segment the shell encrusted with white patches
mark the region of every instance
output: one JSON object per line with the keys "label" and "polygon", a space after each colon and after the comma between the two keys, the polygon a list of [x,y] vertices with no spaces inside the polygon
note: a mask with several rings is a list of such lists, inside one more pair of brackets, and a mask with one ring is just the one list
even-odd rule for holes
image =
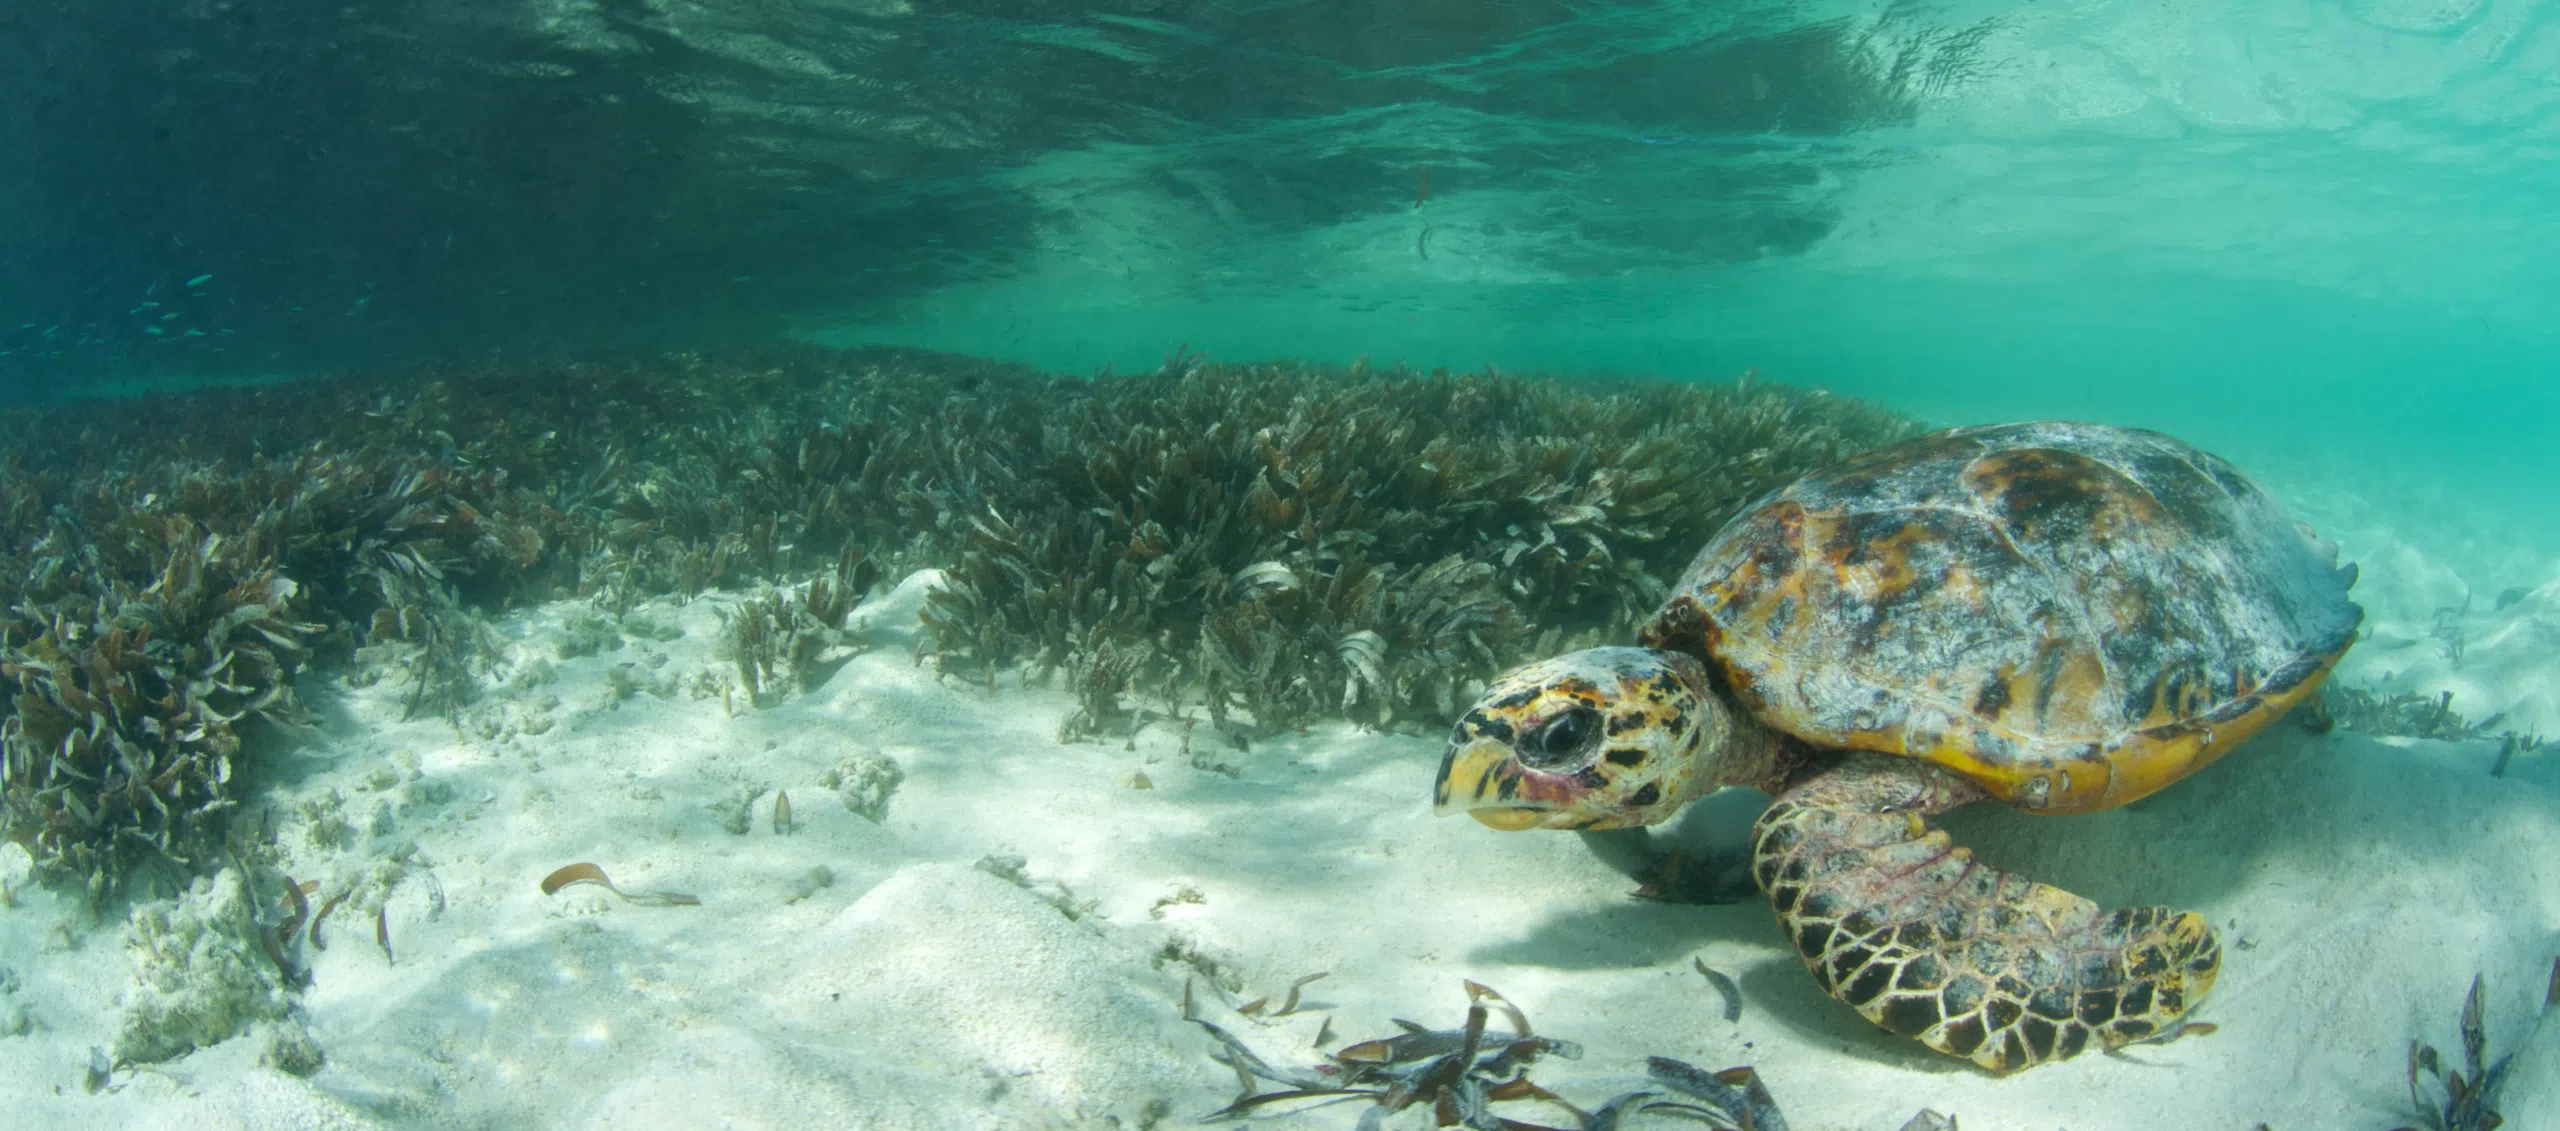
{"label": "shell encrusted with white patches", "polygon": [[2003,801],[2051,812],[2093,811],[2137,799],[2208,763],[2307,695],[2352,640],[2362,611],[2346,597],[2353,576],[2262,487],[2226,462],[2159,433],[2086,424],[2037,423],[1958,429],[1891,446],[1775,491],[1721,531],[1692,564],[1642,643],[1711,657],[1740,704],[1769,725],[1819,745],[1919,757],[1954,768]]}

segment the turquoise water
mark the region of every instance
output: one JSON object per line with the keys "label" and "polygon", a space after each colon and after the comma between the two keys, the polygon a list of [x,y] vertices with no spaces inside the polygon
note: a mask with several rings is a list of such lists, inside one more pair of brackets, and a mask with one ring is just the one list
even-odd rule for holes
{"label": "turquoise water", "polygon": [[103,14],[36,5],[8,15],[0,146],[13,155],[0,194],[0,400],[197,379],[243,380],[593,349],[713,348],[789,336],[921,344],[1073,371],[1150,368],[1180,344],[1222,358],[1301,357],[1728,379],[1743,372],[1875,398],[1943,422],[2078,415],[2169,428],[2272,474],[2440,492],[2538,547],[2560,546],[2543,485],[2560,481],[2552,361],[2560,13],[2533,0],[2181,3],[1138,3],[468,3],[405,11],[169,0]]}
{"label": "turquoise water", "polygon": [[[2276,476],[2331,477],[2365,492],[2436,491],[2502,516],[2482,520],[2545,549],[2560,545],[2547,493],[2560,479],[2560,393],[2553,392],[2560,166],[2552,157],[2560,39],[2549,4],[2151,4],[2019,6],[1756,5],[1701,39],[1779,37],[1844,21],[1853,58],[1940,57],[1968,30],[1956,74],[1910,93],[1908,118],[1814,131],[1743,111],[1724,133],[1702,129],[1731,68],[1712,51],[1680,91],[1592,89],[1583,106],[1499,117],[1420,99],[1349,121],[1288,118],[1180,146],[1055,156],[1004,176],[1048,205],[1030,262],[999,280],[965,283],[894,303],[894,313],[822,326],[824,340],[888,340],[991,353],[1070,370],[1150,367],[1179,342],[1212,355],[1399,359],[1430,366],[1629,371],[1728,378],[1745,371],[1870,397],[1943,422],[2078,416],[2167,428]],[[1363,145],[1400,152],[1355,213],[1324,225],[1275,223],[1215,192],[1177,193],[1185,158],[1267,152],[1259,170],[1283,183],[1315,155]],[[1626,20],[1666,35],[1673,17],[1642,7],[1605,9],[1485,53],[1403,67],[1462,90],[1621,64],[1601,28]]]}
{"label": "turquoise water", "polygon": [[2315,515],[2341,498],[2436,519],[2435,538],[2505,545],[2494,590],[2560,548],[2560,394],[2554,394],[2560,12],[2533,0],[2181,3],[1098,3],[486,3],[382,11],[171,0],[101,14],[31,4],[4,23],[25,67],[0,67],[0,208],[19,221],[0,234],[0,402],[208,379],[258,381],[559,353],[714,348],[785,338],[921,345],[1075,371],[1150,369],[1178,347],[1217,358],[1312,358],[1786,382],[1865,396],[1941,423],[2080,416],[2171,430],[2260,472]]}
{"label": "turquoise water", "polygon": [[0,401],[202,380],[264,380],[587,351],[718,348],[785,338],[923,345],[1073,372],[1150,369],[1179,346],[1227,360],[1289,357],[1728,380],[1745,373],[1867,397],[1942,423],[2076,416],[2167,429],[2245,464],[2313,509],[2343,497],[2443,520],[2441,536],[2506,546],[2495,589],[2560,547],[2560,393],[2554,393],[2560,12],[2543,2],[2167,3],[1105,3],[484,3],[397,12],[168,1],[103,15],[34,6],[7,17],[26,67],[0,67],[0,151],[25,156],[1,173]]}
{"label": "turquoise water", "polygon": [[[1769,264],[1676,283],[1566,284],[1502,289],[1456,286],[1409,293],[1397,314],[1347,309],[1324,298],[1214,302],[1130,299],[1127,309],[1097,311],[1071,286],[1050,294],[1003,292],[1004,333],[987,338],[994,315],[969,305],[847,335],[950,346],[974,341],[990,352],[1071,369],[1152,367],[1167,352],[1128,309],[1200,329],[1180,341],[1222,357],[1272,357],[1296,343],[1303,354],[1428,364],[1735,376],[1747,371],[1870,398],[1949,424],[2046,417],[2100,419],[2169,430],[2245,464],[2344,477],[2370,491],[2428,488],[2461,492],[2477,507],[2510,513],[2522,540],[2560,547],[2545,500],[2560,477],[2560,454],[2551,442],[2560,409],[2544,378],[2560,360],[2560,338],[2306,288],[2193,276],[2112,277],[2046,282],[1860,279],[1819,273],[1799,264]],[[1308,341],[1344,343],[1332,350],[1305,348]]]}

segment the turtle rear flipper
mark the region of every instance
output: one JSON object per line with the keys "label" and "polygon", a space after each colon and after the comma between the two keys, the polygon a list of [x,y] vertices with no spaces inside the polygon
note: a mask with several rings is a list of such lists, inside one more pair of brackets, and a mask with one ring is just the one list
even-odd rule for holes
{"label": "turtle rear flipper", "polygon": [[2195,913],[2148,906],[2108,912],[2085,898],[1981,864],[1923,818],[1984,797],[1982,790],[1949,770],[1913,760],[1859,755],[1779,796],[1754,828],[1754,877],[1769,897],[1787,934],[1825,989],[1886,1029],[2002,1073],[2077,1054],[2093,1043],[2107,1050],[2173,1034],[2215,980],[2221,951],[2212,929]]}

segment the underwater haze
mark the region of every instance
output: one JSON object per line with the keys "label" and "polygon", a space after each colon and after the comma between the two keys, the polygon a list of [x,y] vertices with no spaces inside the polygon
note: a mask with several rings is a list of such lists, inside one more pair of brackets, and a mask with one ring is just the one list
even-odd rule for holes
{"label": "underwater haze", "polygon": [[1571,1128],[2485,1131],[2560,1126],[2560,281],[2560,0],[0,0],[0,1111],[9,1126],[447,1128]]}
{"label": "underwater haze", "polygon": [[1071,371],[1149,369],[1181,343],[1210,354],[1727,378],[1743,371],[1872,397],[1946,423],[2061,415],[2165,427],[2251,464],[2273,456],[2485,503],[2559,545],[2540,486],[2560,479],[2553,434],[2554,86],[2560,12],[2529,0],[2359,0],[2343,3],[1146,3],[1077,5],[857,0],[756,4],[481,0],[424,7],[168,0],[109,6],[34,0],[0,14],[1,98],[0,371],[15,396],[181,376],[279,377],[488,351],[711,346],[783,335],[934,346]]}

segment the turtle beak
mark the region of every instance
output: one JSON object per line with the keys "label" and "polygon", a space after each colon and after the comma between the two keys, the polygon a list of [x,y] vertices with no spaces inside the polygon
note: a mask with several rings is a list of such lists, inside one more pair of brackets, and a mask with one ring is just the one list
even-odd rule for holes
{"label": "turtle beak", "polygon": [[1463,744],[1453,743],[1444,755],[1433,790],[1434,812],[1441,817],[1466,812],[1492,827],[1509,830],[1530,828],[1538,814],[1532,810],[1487,803],[1496,790],[1499,779],[1509,775],[1516,783],[1519,768],[1512,765],[1512,751],[1506,743],[1481,738]]}
{"label": "turtle beak", "polygon": [[1573,827],[1593,827],[1567,818],[1568,791],[1551,775],[1531,772],[1517,762],[1509,744],[1482,738],[1450,746],[1441,763],[1433,794],[1435,815],[1446,816],[1462,812],[1497,830],[1514,831],[1557,826],[1560,821]]}

